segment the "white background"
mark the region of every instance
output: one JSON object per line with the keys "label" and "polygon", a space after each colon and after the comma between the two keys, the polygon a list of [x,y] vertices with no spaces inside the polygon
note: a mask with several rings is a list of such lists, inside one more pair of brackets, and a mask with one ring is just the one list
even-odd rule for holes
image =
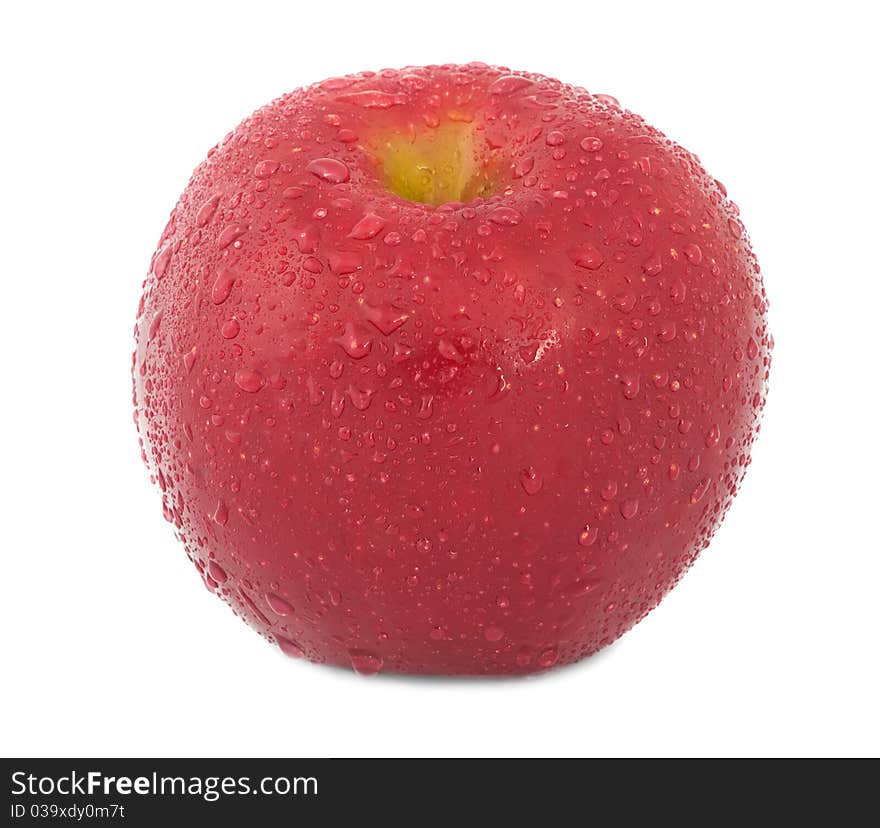
{"label": "white background", "polygon": [[[3,103],[0,256],[2,567],[2,660],[0,748],[7,755],[845,755],[878,753],[878,596],[880,577],[877,377],[880,283],[876,28],[864,3],[587,3],[403,2],[151,3],[9,3],[0,22]],[[649,618],[612,647],[587,662],[526,680],[370,679],[287,659],[256,636],[204,589],[167,524],[140,460],[131,415],[129,365],[135,309],[151,253],[177,196],[206,150],[251,111],[289,88],[367,67],[477,60],[545,73],[614,96],[699,155],[739,204],[764,271],[776,344],[765,422],[744,487],[721,530],[688,577]]]}

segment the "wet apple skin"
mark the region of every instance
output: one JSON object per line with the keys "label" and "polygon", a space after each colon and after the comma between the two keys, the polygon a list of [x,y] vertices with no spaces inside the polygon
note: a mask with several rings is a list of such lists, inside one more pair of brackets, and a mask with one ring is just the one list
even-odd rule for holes
{"label": "wet apple skin", "polygon": [[[156,246],[137,315],[133,363],[135,418],[146,464],[162,495],[163,511],[208,588],[284,653],[371,673],[500,674],[533,672],[586,657],[618,638],[651,610],[707,546],[743,479],[765,401],[771,344],[762,279],[736,207],[692,155],[610,99],[540,76],[473,64],[360,74],[326,81],[279,98],[241,123],[197,167]],[[381,147],[411,139],[418,148],[451,125],[466,125],[468,161],[482,178],[407,179],[410,195],[482,192],[475,200],[427,205],[395,195]],[[440,169],[445,148],[422,167]]]}

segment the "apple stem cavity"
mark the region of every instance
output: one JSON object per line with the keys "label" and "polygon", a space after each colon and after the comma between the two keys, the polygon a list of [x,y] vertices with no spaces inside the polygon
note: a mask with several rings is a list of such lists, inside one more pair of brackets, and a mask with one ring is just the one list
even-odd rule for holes
{"label": "apple stem cavity", "polygon": [[379,176],[387,190],[409,201],[436,206],[448,203],[464,203],[480,198],[487,198],[499,191],[501,162],[495,158],[487,142],[476,134],[473,123],[450,120],[431,127],[400,129],[381,134],[367,149],[373,157],[378,168]]}

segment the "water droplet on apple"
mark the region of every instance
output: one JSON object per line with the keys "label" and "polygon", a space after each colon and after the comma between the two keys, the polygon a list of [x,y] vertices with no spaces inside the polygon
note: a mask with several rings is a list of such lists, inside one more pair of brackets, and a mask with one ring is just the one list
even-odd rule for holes
{"label": "water droplet on apple", "polygon": [[259,391],[264,387],[265,383],[263,375],[258,370],[245,368],[237,370],[234,375],[234,382],[240,389],[248,393],[255,393]]}
{"label": "water droplet on apple", "polygon": [[259,179],[266,179],[275,174],[280,167],[280,161],[268,159],[257,163],[254,169],[254,176]]}
{"label": "water droplet on apple", "polygon": [[597,270],[604,263],[604,258],[601,252],[593,245],[580,245],[573,249],[570,254],[571,259],[577,266],[591,270]]}
{"label": "water droplet on apple", "polygon": [[339,184],[347,182],[350,177],[350,172],[348,167],[342,162],[336,159],[330,158],[319,158],[311,161],[306,167],[306,171],[325,181],[335,184]]}
{"label": "water droplet on apple", "polygon": [[247,228],[241,224],[236,223],[227,226],[222,230],[218,237],[217,242],[219,248],[224,249],[241,237],[245,233]]}
{"label": "water droplet on apple", "polygon": [[503,629],[495,625],[491,625],[486,627],[483,633],[485,639],[490,642],[497,642],[503,639],[505,635],[505,633]]}
{"label": "water droplet on apple", "polygon": [[365,318],[377,328],[383,335],[388,336],[403,325],[409,317],[406,313],[397,309],[390,303],[383,303],[382,305],[376,306],[364,305],[363,310]]}
{"label": "water droplet on apple", "polygon": [[221,197],[219,194],[215,194],[206,201],[199,209],[196,216],[196,223],[199,228],[206,226],[214,215],[219,205]]}
{"label": "water droplet on apple", "polygon": [[368,240],[373,238],[384,229],[386,223],[384,219],[377,215],[369,213],[357,222],[348,235],[351,238],[359,240]]}
{"label": "water droplet on apple", "polygon": [[576,580],[563,589],[563,593],[567,599],[576,599],[581,598],[594,591],[596,587],[601,583],[601,579],[584,577]]}
{"label": "water droplet on apple", "polygon": [[384,665],[384,660],[379,656],[364,650],[350,650],[349,655],[353,669],[359,674],[363,676],[373,676],[380,672]]}
{"label": "water droplet on apple", "polygon": [[701,248],[696,244],[689,244],[684,246],[683,251],[682,251],[690,263],[694,265],[699,265],[702,261],[703,256]]}
{"label": "water droplet on apple", "polygon": [[488,88],[489,95],[506,96],[532,85],[532,81],[528,78],[515,75],[504,75],[493,81]]}
{"label": "water droplet on apple", "polygon": [[691,504],[696,504],[706,493],[711,483],[710,478],[706,477],[696,486],[691,495],[690,500]]}
{"label": "water droplet on apple", "polygon": [[349,385],[346,392],[355,409],[359,411],[364,411],[368,409],[375,393],[374,389],[361,390],[353,385]]}
{"label": "water droplet on apple", "polygon": [[223,501],[219,501],[214,512],[213,519],[218,525],[224,526],[228,521],[228,509],[226,505]]}
{"label": "water droplet on apple", "polygon": [[267,593],[265,597],[268,607],[276,614],[283,617],[294,614],[294,607],[284,599],[272,593]]}
{"label": "water droplet on apple", "polygon": [[148,330],[147,341],[150,342],[155,338],[159,330],[163,316],[163,311],[159,310],[154,315],[151,320]]}
{"label": "water droplet on apple", "polygon": [[527,647],[521,647],[517,652],[515,656],[515,662],[518,667],[523,668],[529,665],[532,659],[533,655],[532,651]]}
{"label": "water droplet on apple", "polygon": [[589,525],[585,525],[578,537],[578,542],[580,546],[587,547],[591,546],[596,542],[598,535],[598,527]]}
{"label": "water droplet on apple", "polygon": [[360,359],[367,356],[370,352],[372,347],[372,340],[360,327],[351,322],[346,322],[342,335],[332,340],[337,344],[353,359]]}
{"label": "water droplet on apple", "polygon": [[670,287],[670,299],[675,304],[683,304],[685,300],[687,292],[686,286],[681,279],[677,279]]}
{"label": "water droplet on apple", "polygon": [[434,399],[433,395],[422,395],[420,402],[420,406],[416,414],[419,419],[430,419],[433,413],[433,403]]}
{"label": "water droplet on apple", "polygon": [[657,337],[661,342],[667,343],[672,341],[676,337],[677,331],[676,323],[673,321],[664,321],[658,326]]}
{"label": "water droplet on apple", "polygon": [[212,287],[211,294],[213,303],[218,305],[223,303],[229,298],[237,277],[237,274],[232,270],[228,268],[223,268],[218,273]]}
{"label": "water droplet on apple", "polygon": [[461,353],[451,341],[444,337],[439,340],[437,347],[441,356],[448,360],[460,363],[464,358]]}
{"label": "water droplet on apple", "polygon": [[520,477],[520,482],[525,492],[530,495],[534,495],[541,491],[544,482],[543,477],[534,467],[530,466],[522,470]]}
{"label": "water droplet on apple", "polygon": [[228,577],[224,569],[213,560],[208,562],[207,571],[210,577],[218,584],[224,583]]}
{"label": "water droplet on apple", "polygon": [[359,253],[351,251],[334,251],[329,254],[328,259],[331,271],[336,275],[347,275],[355,272],[363,265],[363,258]]}
{"label": "water droplet on apple", "polygon": [[642,269],[645,274],[649,276],[656,276],[662,271],[662,259],[659,253],[655,252],[644,261],[642,265]]}
{"label": "water droplet on apple", "polygon": [[377,90],[364,90],[357,92],[349,93],[338,96],[337,100],[344,103],[350,103],[368,109],[386,109],[406,102],[406,98],[401,94],[393,94]]}
{"label": "water droplet on apple", "polygon": [[628,373],[621,376],[621,380],[623,395],[626,399],[630,400],[634,399],[638,396],[640,389],[640,378],[638,374]]}
{"label": "water droplet on apple", "polygon": [[620,108],[620,104],[618,100],[613,96],[606,94],[596,94],[594,96],[596,100],[613,107]]}
{"label": "water droplet on apple", "polygon": [[305,654],[304,650],[299,644],[292,640],[281,636],[276,636],[277,643],[280,650],[289,657],[294,658],[303,658]]}
{"label": "water droplet on apple", "polygon": [[523,218],[521,213],[513,208],[505,206],[500,206],[495,208],[488,214],[487,219],[492,222],[500,225],[511,226],[519,224]]}
{"label": "water droplet on apple", "polygon": [[158,280],[161,280],[165,274],[172,255],[172,248],[171,244],[167,244],[156,257],[153,266],[153,272]]}
{"label": "water droplet on apple", "polygon": [[603,143],[599,137],[589,136],[582,139],[579,146],[586,152],[597,152],[602,149]]}

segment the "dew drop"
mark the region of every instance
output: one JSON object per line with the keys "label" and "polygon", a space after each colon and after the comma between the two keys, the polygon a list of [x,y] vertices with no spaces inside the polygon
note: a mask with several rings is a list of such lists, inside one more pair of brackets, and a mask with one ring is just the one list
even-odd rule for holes
{"label": "dew drop", "polygon": [[359,674],[363,676],[372,676],[378,674],[384,665],[383,658],[369,652],[361,650],[350,650],[349,655],[353,669]]}
{"label": "dew drop", "polygon": [[580,146],[585,152],[597,152],[602,149],[603,143],[599,137],[589,136],[582,139]]}
{"label": "dew drop", "polygon": [[398,94],[391,94],[383,91],[373,90],[365,90],[357,92],[349,93],[341,95],[336,99],[341,102],[353,104],[368,109],[386,109],[406,102],[405,96]]}
{"label": "dew drop", "polygon": [[682,280],[678,278],[670,287],[670,299],[675,304],[683,304],[686,298],[687,290],[686,286]]}
{"label": "dew drop", "polygon": [[657,336],[660,342],[667,343],[675,339],[677,331],[676,325],[674,321],[662,322],[658,329]]}
{"label": "dew drop", "polygon": [[530,495],[534,495],[541,491],[543,484],[543,478],[534,467],[530,466],[521,471],[520,476],[520,482],[525,492]]}
{"label": "dew drop", "polygon": [[346,322],[342,335],[332,340],[337,344],[353,359],[360,359],[366,356],[370,353],[372,346],[372,340],[357,326],[351,322]]}
{"label": "dew drop", "polygon": [[324,391],[317,384],[312,376],[309,376],[306,381],[306,386],[308,394],[309,403],[313,406],[318,406],[324,401]]}
{"label": "dew drop", "polygon": [[580,267],[591,270],[597,270],[604,263],[604,258],[601,252],[593,245],[584,245],[574,248],[570,253],[570,257],[575,264]]}
{"label": "dew drop", "polygon": [[528,647],[522,647],[517,652],[515,658],[516,665],[522,668],[527,666],[531,661],[533,653]]}
{"label": "dew drop", "polygon": [[346,275],[354,272],[361,268],[363,261],[362,257],[359,253],[350,251],[334,251],[329,254],[328,259],[331,271],[336,275]]}
{"label": "dew drop", "polygon": [[515,75],[507,75],[497,78],[488,88],[489,95],[506,96],[532,85],[532,81],[528,78]]}
{"label": "dew drop", "polygon": [[265,381],[261,373],[254,369],[238,369],[234,375],[234,382],[240,389],[248,393],[255,393],[259,391],[263,388]]}
{"label": "dew drop", "polygon": [[361,390],[353,385],[349,385],[346,392],[354,407],[357,411],[364,411],[368,409],[375,393],[374,389]]}
{"label": "dew drop", "polygon": [[214,512],[213,519],[218,525],[224,526],[228,521],[228,508],[223,501],[219,501]]}
{"label": "dew drop", "polygon": [[245,233],[247,228],[243,225],[235,223],[225,227],[218,236],[217,243],[221,250],[227,247],[239,238]]}
{"label": "dew drop", "polygon": [[601,102],[609,106],[620,108],[620,104],[618,100],[613,96],[606,94],[596,94],[594,96],[596,100]]}
{"label": "dew drop", "polygon": [[640,380],[639,375],[629,373],[621,376],[622,389],[624,397],[629,400],[635,399],[638,396],[640,388]]}
{"label": "dew drop", "polygon": [[483,633],[485,639],[490,642],[497,642],[503,639],[505,635],[505,631],[498,626],[493,625],[486,627]]}
{"label": "dew drop", "polygon": [[276,636],[279,649],[287,656],[293,658],[303,658],[305,653],[302,647],[294,641],[280,636]]}
{"label": "dew drop", "polygon": [[280,163],[276,160],[270,160],[269,159],[258,162],[254,169],[254,176],[259,179],[266,179],[275,174],[280,167]]}
{"label": "dew drop", "polygon": [[157,334],[163,317],[163,311],[159,310],[153,316],[149,325],[147,338],[148,342],[153,340]]}
{"label": "dew drop", "polygon": [[464,358],[460,352],[450,340],[444,337],[439,340],[437,347],[441,356],[448,360],[460,363]]}
{"label": "dew drop", "polygon": [[221,304],[227,300],[230,295],[238,275],[232,270],[228,268],[224,268],[219,271],[212,287],[211,294],[213,303],[217,305]]}
{"label": "dew drop", "polygon": [[696,504],[706,494],[711,482],[710,478],[706,477],[698,484],[691,494],[690,501],[692,504]]}
{"label": "dew drop", "polygon": [[268,606],[272,612],[282,617],[289,616],[294,614],[294,609],[292,605],[282,598],[272,593],[267,593],[265,597]]}
{"label": "dew drop", "polygon": [[408,314],[398,310],[388,303],[377,306],[364,305],[364,317],[379,330],[383,335],[388,336],[403,325],[409,317]]}
{"label": "dew drop", "polygon": [[348,235],[351,238],[359,240],[366,240],[374,238],[380,232],[384,229],[386,223],[384,219],[374,214],[367,214],[357,222]]}
{"label": "dew drop", "polygon": [[201,228],[207,225],[215,213],[220,202],[221,197],[219,194],[215,194],[204,203],[199,209],[196,216],[196,225]]}
{"label": "dew drop", "polygon": [[496,224],[510,226],[516,225],[521,222],[523,217],[520,212],[510,207],[504,206],[499,206],[494,209],[488,214],[487,219]]}
{"label": "dew drop", "polygon": [[164,277],[172,254],[172,247],[170,243],[156,256],[153,267],[153,271],[157,279],[160,280]]}
{"label": "dew drop", "polygon": [[210,577],[218,584],[224,583],[228,577],[226,573],[219,564],[214,561],[209,561],[207,568],[207,571]]}
{"label": "dew drop", "polygon": [[576,580],[564,588],[563,592],[566,597],[570,599],[582,598],[594,590],[601,582],[599,579],[585,577]]}
{"label": "dew drop", "polygon": [[306,167],[306,171],[325,181],[335,184],[339,184],[347,182],[350,177],[350,172],[348,167],[342,162],[336,159],[330,158],[319,158],[311,161]]}
{"label": "dew drop", "polygon": [[420,419],[430,419],[433,414],[433,403],[434,399],[433,395],[422,395],[420,402],[420,406],[416,416]]}
{"label": "dew drop", "polygon": [[705,439],[705,444],[706,448],[710,448],[715,445],[720,441],[721,432],[718,425],[714,424],[707,433]]}
{"label": "dew drop", "polygon": [[655,252],[644,261],[642,265],[642,269],[645,274],[649,276],[657,276],[662,270],[662,259],[659,253]]}
{"label": "dew drop", "polygon": [[747,356],[751,359],[755,359],[758,354],[758,347],[756,342],[755,342],[754,338],[750,337],[747,344]]}
{"label": "dew drop", "polygon": [[595,526],[585,525],[578,537],[579,546],[586,547],[592,546],[596,542],[598,535],[598,527]]}
{"label": "dew drop", "polygon": [[631,291],[627,291],[615,297],[612,304],[617,309],[624,313],[630,313],[634,308],[638,301],[635,293]]}
{"label": "dew drop", "polygon": [[690,263],[694,265],[699,265],[702,261],[703,256],[701,248],[696,244],[689,244],[684,246],[682,251]]}

